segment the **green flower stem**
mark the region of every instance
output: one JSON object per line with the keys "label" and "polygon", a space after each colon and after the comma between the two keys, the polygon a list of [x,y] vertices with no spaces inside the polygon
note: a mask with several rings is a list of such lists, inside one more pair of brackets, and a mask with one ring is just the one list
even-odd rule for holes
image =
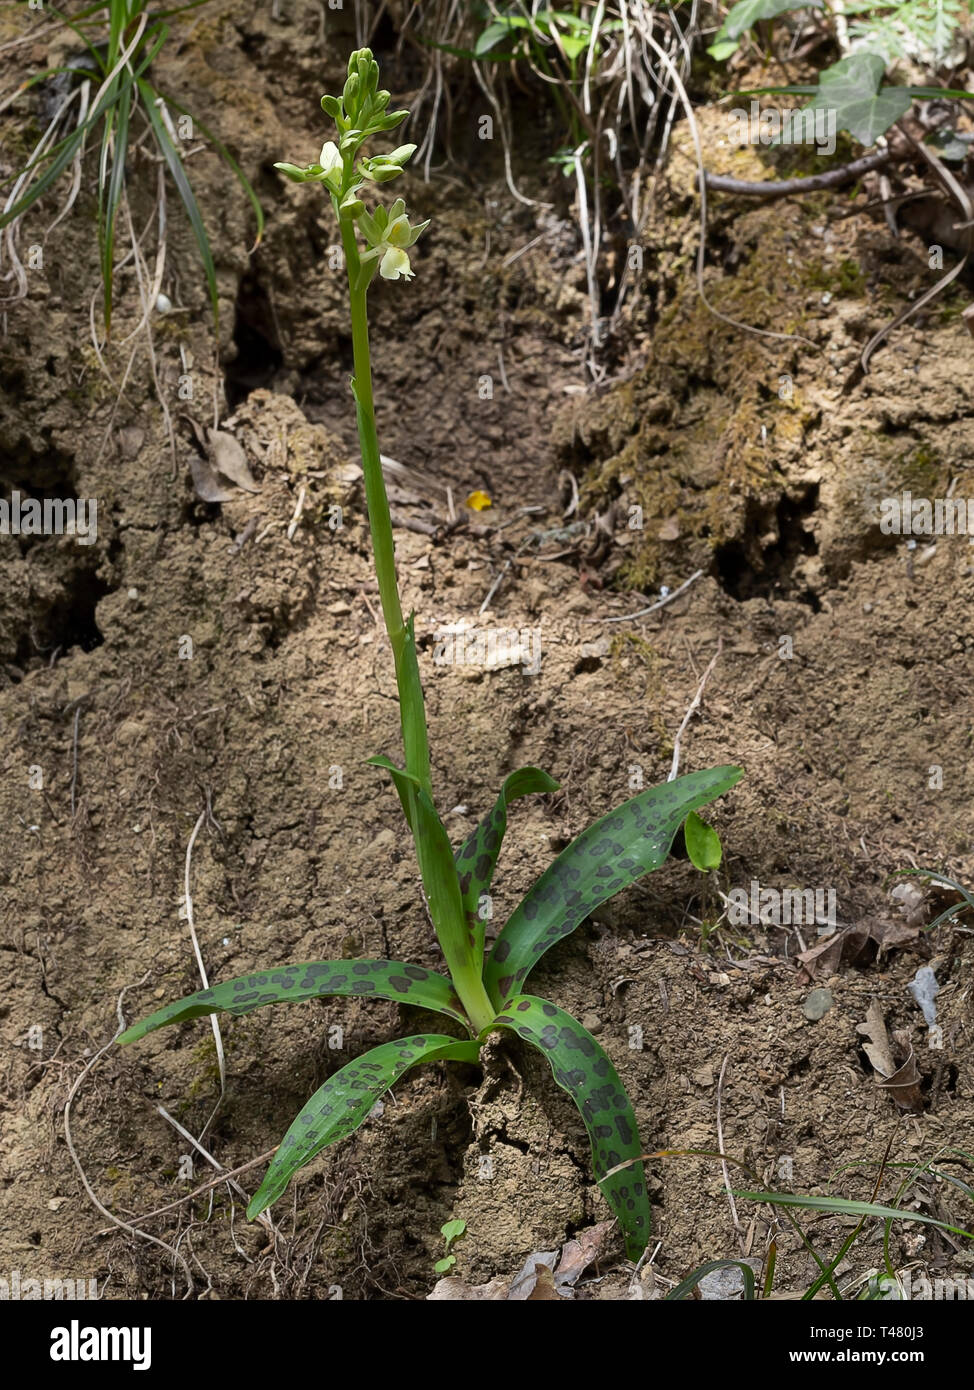
{"label": "green flower stem", "polygon": [[[425,707],[412,628],[404,622],[398,589],[393,531],[381,464],[375,421],[368,324],[367,297],[372,268],[361,264],[351,219],[340,215],[336,198],[349,283],[354,369],[353,385],[370,528],[383,617],[394,656],[407,773],[416,779],[432,801],[430,761]],[[433,922],[451,977],[475,1032],[480,1033],[490,1026],[496,1012],[488,997],[482,980],[482,962],[474,959],[468,947],[465,924],[456,923],[456,930],[443,931]],[[415,802],[416,791],[409,785],[410,816],[420,867],[424,868],[427,858]],[[430,888],[424,871],[424,887]]]}
{"label": "green flower stem", "polygon": [[404,622],[399,595],[391,518],[382,470],[375,422],[367,307],[369,271],[361,266],[351,219],[339,216],[349,284],[354,366],[353,386],[374,560],[384,621],[393,651],[399,697],[406,769],[432,797],[428,735],[414,642]]}

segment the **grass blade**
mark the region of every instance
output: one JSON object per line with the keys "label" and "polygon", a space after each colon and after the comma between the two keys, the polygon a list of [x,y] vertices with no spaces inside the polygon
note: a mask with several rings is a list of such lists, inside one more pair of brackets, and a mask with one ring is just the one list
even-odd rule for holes
{"label": "grass blade", "polygon": [[132,94],[131,84],[126,84],[120,91],[116,102],[105,122],[102,147],[102,170],[106,167],[108,155],[111,151],[111,171],[107,181],[102,177],[99,181],[99,233],[101,266],[103,285],[104,318],[106,333],[110,331],[112,306],[115,230],[118,209],[125,186],[125,175]]}
{"label": "grass blade", "polygon": [[139,79],[138,86],[157,145],[166,163],[185,209],[194,234],[205,274],[215,325],[219,325],[219,298],[215,266],[209,241],[200,211],[183,163],[173,143],[156,103],[158,98],[154,88],[144,79]]}
{"label": "grass blade", "polygon": [[838,1215],[851,1215],[910,1221],[933,1225],[943,1230],[974,1240],[974,1233],[924,1214],[873,1203],[842,1198],[761,1192],[735,1191],[734,1195],[744,1199],[786,1207],[796,1207],[827,1212]]}
{"label": "grass blade", "polygon": [[[171,97],[165,97],[167,105],[179,113],[188,117],[214,147],[219,155],[231,170],[254,209],[257,225],[256,247],[262,239],[265,226],[265,218],[262,206],[252,185],[235,159],[224,144],[204,122],[190,110]],[[208,0],[195,0],[195,4],[186,8],[194,8],[196,4],[208,3]]]}
{"label": "grass blade", "polygon": [[727,1259],[717,1259],[705,1263],[692,1272],[688,1277],[666,1295],[664,1301],[684,1301],[706,1275],[718,1269],[729,1268],[739,1268],[744,1276],[744,1301],[756,1300],[754,1273],[750,1266],[742,1261]]}

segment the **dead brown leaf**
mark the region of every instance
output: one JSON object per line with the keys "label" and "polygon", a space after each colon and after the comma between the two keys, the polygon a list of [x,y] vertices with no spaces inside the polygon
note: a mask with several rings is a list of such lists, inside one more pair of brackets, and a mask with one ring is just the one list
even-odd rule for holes
{"label": "dead brown leaf", "polygon": [[496,1279],[480,1286],[470,1286],[457,1276],[450,1276],[440,1280],[427,1297],[428,1301],[562,1301],[573,1297],[572,1291],[581,1274],[599,1257],[616,1222],[607,1220],[584,1230],[574,1239],[567,1242],[560,1251],[535,1252],[528,1256],[518,1274],[512,1279]]}
{"label": "dead brown leaf", "polygon": [[838,973],[841,964],[864,964],[873,952],[878,958],[891,949],[915,943],[920,933],[918,927],[903,921],[888,921],[878,918],[864,918],[858,923],[848,926],[821,940],[818,944],[799,954],[798,958],[802,965],[802,978],[806,983]]}
{"label": "dead brown leaf", "polygon": [[229,501],[233,498],[236,488],[256,494],[260,489],[251,472],[244,449],[235,437],[227,431],[203,429],[192,417],[185,415],[181,417],[188,422],[205,457],[193,456],[189,464],[195,493],[201,500],[212,503]]}
{"label": "dead brown leaf", "polygon": [[260,490],[251,472],[244,449],[235,437],[227,431],[211,429],[208,433],[208,455],[210,463],[217,473],[245,491],[255,493]]}
{"label": "dead brown leaf", "polygon": [[[902,1109],[916,1113],[922,1110],[922,1096],[914,1051],[908,1032],[894,1033],[891,1040],[886,1028],[883,1012],[878,1000],[874,999],[870,1004],[865,1021],[857,1026],[857,1032],[866,1039],[862,1046],[877,1075],[877,1084],[890,1092],[895,1103]],[[904,1061],[897,1062],[897,1055],[906,1057]]]}

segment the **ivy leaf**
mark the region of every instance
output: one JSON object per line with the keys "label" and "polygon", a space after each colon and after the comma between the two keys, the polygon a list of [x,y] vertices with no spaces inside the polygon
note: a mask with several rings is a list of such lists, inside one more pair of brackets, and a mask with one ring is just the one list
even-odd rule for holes
{"label": "ivy leaf", "polygon": [[718,62],[723,62],[734,54],[737,50],[739,46],[739,40],[728,40],[724,41],[716,41],[706,49],[708,55]]}
{"label": "ivy leaf", "polygon": [[477,38],[474,49],[474,57],[479,58],[486,54],[500,42],[509,36],[517,26],[509,19],[501,18],[488,26]]}
{"label": "ivy leaf", "polygon": [[[912,106],[913,95],[908,87],[880,86],[885,72],[885,60],[878,54],[860,52],[851,55],[820,73],[818,89],[807,109],[823,109],[834,114],[836,129],[848,131],[861,145],[870,146]],[[790,122],[785,121],[781,139],[788,143]]]}

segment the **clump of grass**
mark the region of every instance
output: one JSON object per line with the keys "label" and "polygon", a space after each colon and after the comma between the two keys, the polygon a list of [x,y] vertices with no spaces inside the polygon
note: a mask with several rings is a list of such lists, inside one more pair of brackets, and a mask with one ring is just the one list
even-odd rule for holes
{"label": "clump of grass", "polygon": [[[803,1301],[811,1301],[826,1288],[834,1300],[895,1300],[904,1298],[902,1284],[891,1253],[891,1232],[896,1222],[919,1223],[974,1242],[974,1234],[953,1218],[945,1219],[904,1206],[907,1195],[926,1174],[950,1186],[969,1200],[974,1200],[974,1186],[948,1168],[948,1163],[971,1168],[974,1156],[957,1148],[944,1149],[928,1162],[891,1162],[892,1135],[883,1158],[848,1164],[834,1175],[871,1162],[878,1170],[868,1200],[852,1199],[830,1194],[796,1194],[765,1189],[758,1173],[742,1160],[721,1152],[701,1149],[669,1150],[642,1155],[643,1160],[692,1157],[718,1160],[745,1172],[756,1185],[754,1190],[728,1189],[729,1199],[768,1204],[792,1226],[802,1246],[818,1266],[818,1274],[800,1295]],[[771,1234],[757,1276],[752,1263],[731,1258],[719,1258],[701,1264],[665,1296],[673,1302],[689,1298],[705,1276],[721,1268],[737,1268],[743,1276],[742,1299],[748,1301],[778,1297],[775,1280],[779,1280],[779,1235]],[[812,1226],[800,1224],[796,1212],[859,1218],[833,1255],[823,1254],[811,1237]],[[866,1235],[867,1224],[876,1221],[883,1223],[883,1268],[869,1266],[839,1284],[839,1269]],[[903,1172],[889,1204],[877,1200],[886,1174]]]}
{"label": "clump of grass", "polygon": [[51,10],[80,41],[78,58],[34,74],[0,104],[0,110],[24,92],[46,83],[54,102],[44,130],[25,165],[0,183],[0,188],[13,185],[0,212],[0,265],[4,254],[11,267],[4,278],[17,282],[11,302],[28,296],[27,274],[17,250],[24,218],[41,198],[71,174],[67,199],[45,235],[72,210],[81,186],[82,162],[89,141],[98,138],[98,244],[103,293],[103,320],[107,336],[111,328],[117,220],[125,196],[128,167],[141,116],[174,184],[190,224],[202,264],[215,325],[218,321],[218,288],[210,240],[179,149],[180,139],[170,111],[192,120],[229,167],[255,210],[259,243],[264,221],[260,201],[234,158],[213,132],[172,98],[162,96],[152,80],[151,67],[171,35],[166,19],[198,7],[204,0],[168,9],[151,10],[147,0],[98,0],[72,17]]}

